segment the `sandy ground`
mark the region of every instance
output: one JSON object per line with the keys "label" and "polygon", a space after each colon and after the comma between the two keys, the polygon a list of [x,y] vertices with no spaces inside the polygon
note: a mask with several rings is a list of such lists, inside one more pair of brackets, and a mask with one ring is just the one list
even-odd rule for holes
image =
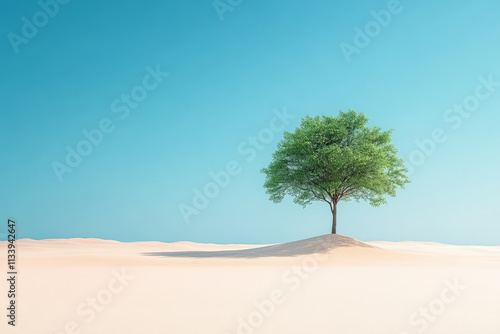
{"label": "sandy ground", "polygon": [[[7,324],[8,280],[2,279],[0,285],[3,312],[0,332],[40,334],[81,333],[103,334],[124,333],[276,334],[377,333],[392,334],[433,333],[500,334],[500,247],[456,246],[422,242],[375,242],[365,243],[343,236],[326,235],[296,242],[264,246],[145,242],[125,243],[95,239],[39,240],[22,239],[17,242],[19,274],[17,279],[16,328]],[[0,262],[7,278],[6,242],[0,242]]]}

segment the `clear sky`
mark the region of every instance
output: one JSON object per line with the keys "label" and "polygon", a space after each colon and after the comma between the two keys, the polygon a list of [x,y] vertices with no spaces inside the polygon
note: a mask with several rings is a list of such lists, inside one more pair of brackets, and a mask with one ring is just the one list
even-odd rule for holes
{"label": "clear sky", "polygon": [[[220,0],[216,9],[211,1],[71,1],[64,3],[5,0],[1,14],[1,149],[2,153],[0,215],[4,221],[0,237],[5,238],[7,217],[16,218],[21,239],[90,237],[128,241],[147,240],[222,243],[277,243],[326,234],[331,230],[331,214],[325,202],[303,208],[286,199],[280,205],[270,202],[263,188],[264,176],[259,170],[267,165],[284,130],[293,131],[304,115],[333,115],[351,109],[367,114],[371,124],[394,130],[393,140],[401,156],[413,163],[410,185],[384,206],[376,209],[365,203],[339,203],[338,233],[364,240],[407,240],[486,245],[498,244],[500,229],[498,216],[500,91],[500,3],[496,1],[333,1],[255,1]],[[214,174],[220,175],[219,186],[212,183]],[[204,201],[197,191],[212,196]]]}

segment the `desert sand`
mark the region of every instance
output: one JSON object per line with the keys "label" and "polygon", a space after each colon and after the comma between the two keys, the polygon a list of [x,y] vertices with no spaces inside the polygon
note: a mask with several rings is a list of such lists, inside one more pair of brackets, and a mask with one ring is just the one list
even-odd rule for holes
{"label": "desert sand", "polygon": [[[295,242],[272,245],[222,245],[185,242],[168,243],[154,242],[123,242],[94,239],[17,240],[18,254],[17,310],[16,327],[7,325],[7,281],[2,278],[0,287],[3,309],[1,333],[45,334],[74,333],[108,334],[121,333],[232,334],[236,333],[289,334],[359,333],[410,334],[415,333],[500,334],[500,247],[472,246],[456,246],[425,242],[363,242],[340,235],[325,235]],[[6,242],[0,242],[0,261],[6,269]]]}

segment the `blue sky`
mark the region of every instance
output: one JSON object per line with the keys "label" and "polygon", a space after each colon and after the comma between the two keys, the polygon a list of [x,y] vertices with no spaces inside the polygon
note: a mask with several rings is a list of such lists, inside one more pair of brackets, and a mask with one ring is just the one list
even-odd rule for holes
{"label": "blue sky", "polygon": [[[304,209],[286,198],[280,205],[270,202],[263,188],[264,176],[259,171],[268,164],[283,130],[293,131],[304,115],[337,115],[338,111],[352,109],[367,114],[371,124],[394,130],[393,139],[403,158],[413,161],[411,184],[383,207],[374,208],[365,203],[340,203],[337,232],[363,240],[419,240],[461,244],[497,245],[500,232],[497,207],[500,88],[500,39],[499,2],[481,0],[474,3],[407,1],[220,1],[217,10],[211,1],[72,1],[62,4],[41,0],[51,15],[45,14],[39,2],[6,0],[1,15],[1,116],[2,151],[0,212],[6,224],[0,234],[5,239],[7,216],[16,218],[20,237],[33,239],[91,237],[127,241],[146,240],[227,243],[270,243],[291,241],[330,232],[331,216],[327,205],[319,202]],[[210,175],[229,168],[235,174],[191,215],[185,220],[179,207],[193,207],[194,195],[213,181]],[[87,154],[71,167],[66,163],[67,148]],[[81,132],[94,133],[95,146]],[[54,164],[68,168],[56,175]]]}

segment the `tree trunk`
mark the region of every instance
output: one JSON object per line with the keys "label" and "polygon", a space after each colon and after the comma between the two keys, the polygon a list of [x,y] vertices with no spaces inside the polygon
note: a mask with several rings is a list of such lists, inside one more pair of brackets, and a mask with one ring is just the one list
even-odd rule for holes
{"label": "tree trunk", "polygon": [[336,224],[337,209],[337,205],[335,202],[333,205],[332,216],[333,214],[332,234],[336,234]]}

